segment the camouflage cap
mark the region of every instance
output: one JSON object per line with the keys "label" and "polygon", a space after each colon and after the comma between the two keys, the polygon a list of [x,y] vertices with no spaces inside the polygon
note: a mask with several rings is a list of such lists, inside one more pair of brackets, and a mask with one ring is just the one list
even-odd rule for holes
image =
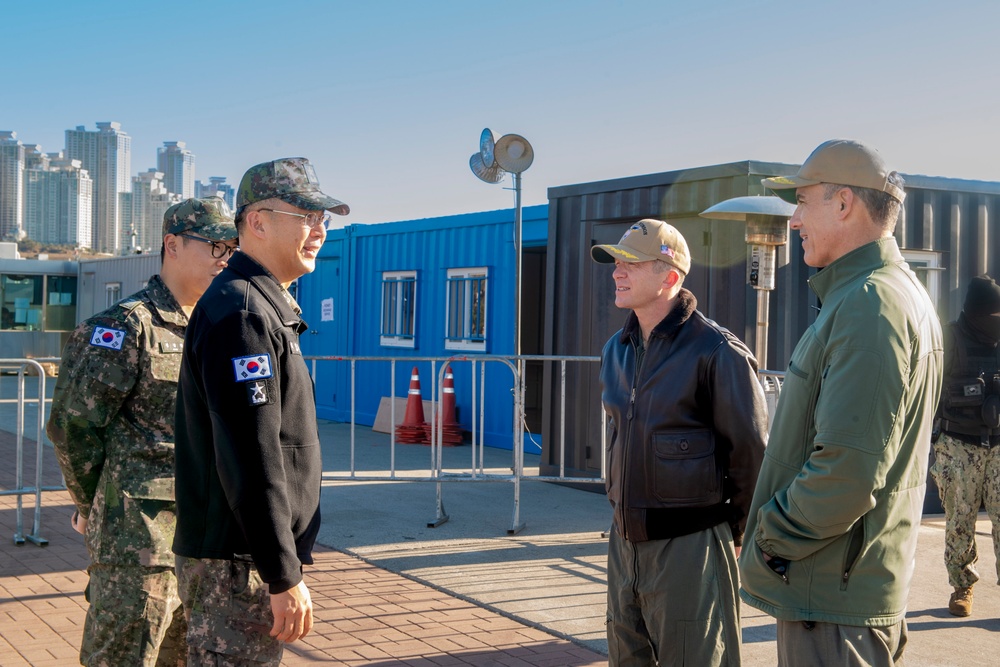
{"label": "camouflage cap", "polygon": [[237,194],[236,204],[238,213],[247,205],[268,199],[277,198],[299,208],[310,210],[326,210],[339,215],[345,215],[349,213],[348,205],[323,193],[314,169],[308,159],[300,157],[278,159],[256,165],[247,170],[242,179]]}
{"label": "camouflage cap", "polygon": [[226,241],[236,239],[238,235],[231,210],[223,199],[218,197],[207,197],[202,199],[190,198],[169,207],[165,213],[162,230],[163,235],[176,234],[191,231],[206,238],[218,241]]}

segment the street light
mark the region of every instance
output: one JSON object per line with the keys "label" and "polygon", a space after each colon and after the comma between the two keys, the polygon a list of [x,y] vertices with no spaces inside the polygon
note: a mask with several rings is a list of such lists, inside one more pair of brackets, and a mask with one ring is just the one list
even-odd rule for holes
{"label": "street light", "polygon": [[[514,410],[515,498],[519,498],[524,451],[524,362],[521,358],[521,311],[522,255],[521,174],[531,166],[534,156],[532,146],[522,135],[508,134],[495,141],[492,132],[487,128],[482,131],[480,138],[480,150],[470,157],[470,167],[477,177],[488,183],[499,183],[508,172],[513,174],[515,198],[515,233],[514,246],[516,259],[514,348],[517,367]],[[521,531],[525,525],[519,520],[519,503],[515,499],[515,507],[509,534],[515,534]]]}
{"label": "street light", "polygon": [[796,206],[774,196],[744,196],[725,200],[703,211],[699,216],[711,219],[732,220],[746,223],[745,241],[750,247],[750,259],[747,269],[747,281],[757,293],[756,357],[759,369],[767,369],[767,335],[769,304],[769,293],[775,286],[776,259],[777,247],[785,245],[788,239],[788,220],[795,211]]}
{"label": "street light", "polygon": [[534,154],[530,143],[522,136],[515,134],[508,134],[495,141],[492,132],[487,128],[482,131],[480,138],[480,151],[470,156],[470,168],[476,176],[485,182],[493,184],[500,182],[508,171],[513,174],[515,198],[515,236],[514,245],[516,261],[515,300],[515,324],[514,343],[515,355],[521,356],[521,296],[522,264],[521,173],[532,165]]}

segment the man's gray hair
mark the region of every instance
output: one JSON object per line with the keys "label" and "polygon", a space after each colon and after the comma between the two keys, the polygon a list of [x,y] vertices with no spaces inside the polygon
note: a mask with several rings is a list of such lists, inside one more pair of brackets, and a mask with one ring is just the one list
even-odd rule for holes
{"label": "man's gray hair", "polygon": [[[858,199],[862,201],[873,222],[882,229],[889,231],[894,230],[901,208],[901,202],[888,193],[873,189],[855,186],[836,184],[825,184],[824,199],[830,200],[839,190],[845,188],[850,189]],[[888,175],[886,180],[902,190],[904,186],[904,180],[898,172],[894,171]]]}

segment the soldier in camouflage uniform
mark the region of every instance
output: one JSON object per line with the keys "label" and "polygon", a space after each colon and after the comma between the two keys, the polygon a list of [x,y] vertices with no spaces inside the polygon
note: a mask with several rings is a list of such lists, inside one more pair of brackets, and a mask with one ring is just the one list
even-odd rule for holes
{"label": "soldier in camouflage uniform", "polygon": [[178,376],[188,316],[197,300],[224,266],[235,247],[237,232],[230,212],[223,199],[189,199],[170,207],[164,215],[161,273],[152,277],[145,288],[78,325],[65,346],[47,429],[74,504],[73,528],[84,535],[90,559],[86,596],[89,603],[80,655],[81,665],[122,667],[184,665],[186,627],[177,588],[171,544],[175,525],[174,480],[174,418]]}
{"label": "soldier in camouflage uniform", "polygon": [[322,192],[311,163],[304,158],[286,158],[250,167],[242,179],[236,200],[241,251],[201,298],[190,319],[178,387],[176,454],[177,523],[173,547],[177,560],[178,585],[188,618],[188,657],[190,665],[279,665],[284,644],[308,635],[313,625],[311,596],[303,578],[303,566],[313,563],[312,550],[320,525],[319,503],[322,465],[312,381],[299,344],[299,334],[307,328],[288,286],[313,268],[325,238],[330,213],[347,214],[348,206]]}
{"label": "soldier in camouflage uniform", "polygon": [[969,616],[972,612],[972,587],[980,578],[975,566],[978,559],[975,536],[977,515],[983,502],[992,523],[992,536],[997,562],[998,583],[1000,583],[1000,344],[1000,287],[988,275],[972,278],[960,318],[945,327],[944,385],[939,413],[940,435],[934,446],[935,460],[932,469],[946,515],[945,561],[950,583],[955,589],[949,600],[948,611],[955,616]]}

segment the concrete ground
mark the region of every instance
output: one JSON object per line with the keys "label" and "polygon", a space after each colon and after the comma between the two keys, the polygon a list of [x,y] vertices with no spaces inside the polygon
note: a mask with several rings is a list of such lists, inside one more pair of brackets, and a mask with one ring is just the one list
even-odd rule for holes
{"label": "concrete ground", "polygon": [[[607,655],[604,630],[607,540],[601,535],[610,525],[611,515],[605,495],[551,483],[522,482],[520,516],[526,527],[516,535],[506,534],[511,524],[514,496],[511,484],[496,482],[442,482],[441,495],[450,520],[434,529],[426,526],[436,518],[436,484],[424,482],[380,482],[359,480],[327,482],[323,494],[324,523],[319,541],[375,564]],[[942,560],[944,523],[942,515],[926,516],[920,527],[916,570],[907,617],[910,634],[906,651],[907,665],[922,667],[1000,665],[1000,596],[989,522],[982,514],[977,532],[982,582],[976,587],[974,616],[955,618],[945,609],[951,590]],[[770,667],[776,663],[775,619],[743,604],[743,662],[750,667]],[[388,475],[390,454],[387,435],[356,428],[354,458],[357,478],[369,474]],[[321,427],[326,471],[347,471],[350,466],[350,426],[323,422]],[[398,477],[408,469],[425,469],[430,456],[428,446],[398,444],[395,459]],[[467,471],[471,465],[471,446],[444,448],[444,471]],[[487,448],[487,468],[499,473],[510,472],[512,452]],[[539,457],[526,456],[529,473]]]}

